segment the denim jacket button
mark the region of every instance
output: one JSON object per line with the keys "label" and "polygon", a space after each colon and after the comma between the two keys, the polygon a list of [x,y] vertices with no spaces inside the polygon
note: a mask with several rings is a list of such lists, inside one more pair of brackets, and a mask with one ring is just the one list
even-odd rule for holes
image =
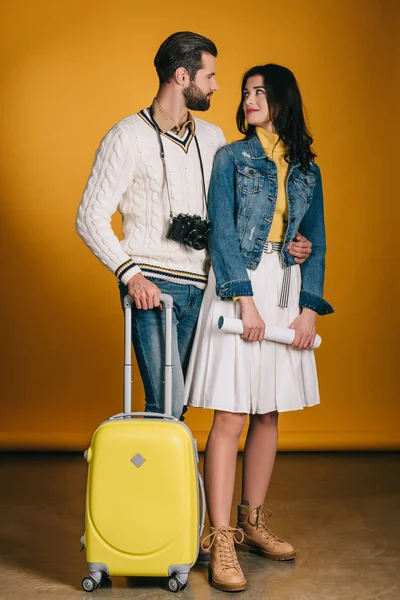
{"label": "denim jacket button", "polygon": [[252,170],[249,170],[249,175],[253,176],[254,174],[254,170],[250,169]]}
{"label": "denim jacket button", "polygon": [[293,222],[295,221],[295,217],[291,217],[290,221]]}
{"label": "denim jacket button", "polygon": [[289,200],[293,201],[294,200],[294,196],[292,195],[290,195]]}

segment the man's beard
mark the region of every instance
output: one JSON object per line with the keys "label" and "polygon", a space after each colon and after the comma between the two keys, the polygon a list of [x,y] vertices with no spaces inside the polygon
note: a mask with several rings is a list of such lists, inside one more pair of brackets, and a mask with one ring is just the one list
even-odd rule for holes
{"label": "man's beard", "polygon": [[206,111],[210,108],[210,98],[206,96],[192,80],[189,86],[182,91],[186,101],[186,105],[189,110]]}

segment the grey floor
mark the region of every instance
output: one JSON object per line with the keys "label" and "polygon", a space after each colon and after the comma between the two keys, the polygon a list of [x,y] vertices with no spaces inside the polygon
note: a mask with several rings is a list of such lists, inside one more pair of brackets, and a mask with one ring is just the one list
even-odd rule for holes
{"label": "grey floor", "polygon": [[[335,454],[282,454],[278,455],[276,466],[266,506],[272,510],[271,529],[292,543],[299,553],[295,563],[275,563],[256,556],[238,555],[248,581],[248,590],[235,595],[243,599],[274,600],[400,600],[400,455],[395,453]],[[84,593],[80,586],[81,577],[87,574],[84,553],[80,551],[80,537],[83,531],[86,462],[80,456],[68,454],[1,454],[0,459],[0,600],[13,600],[42,598],[63,600],[84,599],[157,599],[173,597],[157,580],[128,580],[115,577],[112,589],[100,589],[92,594]],[[207,582],[207,570],[205,566],[192,569],[188,588],[180,594],[184,600],[226,598],[228,594],[211,589]],[[240,462],[239,458],[235,500],[240,498]]]}

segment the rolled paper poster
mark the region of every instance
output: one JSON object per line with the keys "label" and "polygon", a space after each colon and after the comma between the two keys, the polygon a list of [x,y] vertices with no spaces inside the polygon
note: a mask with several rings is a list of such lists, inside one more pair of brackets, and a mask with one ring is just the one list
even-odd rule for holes
{"label": "rolled paper poster", "polygon": [[[288,328],[284,328],[273,325],[266,325],[266,327],[264,339],[270,341],[288,344],[292,344],[295,336],[295,331]],[[243,322],[239,319],[233,319],[220,316],[218,320],[218,328],[226,333],[243,334]],[[321,337],[317,334],[314,342],[313,349],[319,348],[322,342]]]}

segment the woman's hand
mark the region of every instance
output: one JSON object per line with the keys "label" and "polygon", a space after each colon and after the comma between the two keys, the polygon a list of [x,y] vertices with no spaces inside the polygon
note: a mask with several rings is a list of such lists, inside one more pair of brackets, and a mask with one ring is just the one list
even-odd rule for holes
{"label": "woman's hand", "polygon": [[316,319],[317,313],[311,309],[303,308],[301,314],[294,320],[290,326],[290,329],[295,329],[295,337],[293,342],[291,348],[300,350],[305,349],[311,349],[314,345],[316,333]]}
{"label": "woman's hand", "polygon": [[244,331],[241,337],[245,340],[253,342],[264,340],[265,328],[265,323],[261,318],[254,301],[253,297],[249,296],[247,297],[241,297],[239,300],[241,312],[241,318],[243,323]]}

